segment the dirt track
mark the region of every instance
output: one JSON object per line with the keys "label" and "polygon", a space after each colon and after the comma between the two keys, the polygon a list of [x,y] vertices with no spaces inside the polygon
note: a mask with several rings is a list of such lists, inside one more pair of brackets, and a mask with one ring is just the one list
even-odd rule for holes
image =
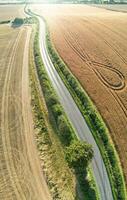
{"label": "dirt track", "polygon": [[[33,130],[33,125],[31,109],[30,102],[29,79],[28,74],[28,52],[30,35],[31,31],[30,27],[23,27],[13,30],[7,26],[0,26],[0,41],[1,39],[0,48],[0,112],[0,177],[0,199],[5,200],[15,200],[13,199],[22,200],[49,200],[50,198],[49,192],[41,169],[35,144],[35,140]],[[1,31],[8,33],[8,34],[3,35]]]}
{"label": "dirt track", "polygon": [[33,10],[45,16],[48,22],[53,42],[56,48],[65,62],[66,62],[73,73],[78,79],[89,95],[102,115],[110,131],[113,140],[115,144],[120,157],[127,183],[127,147],[126,143],[127,139],[127,85],[126,87],[127,79],[127,31],[127,14],[118,12],[114,12],[103,9],[96,8],[83,5],[51,5],[40,7],[34,6]]}

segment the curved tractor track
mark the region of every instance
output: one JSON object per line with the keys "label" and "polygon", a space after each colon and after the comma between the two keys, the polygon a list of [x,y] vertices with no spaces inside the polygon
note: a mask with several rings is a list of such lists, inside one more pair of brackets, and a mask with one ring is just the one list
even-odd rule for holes
{"label": "curved tractor track", "polygon": [[[33,128],[32,114],[31,110],[30,99],[29,80],[28,69],[28,59],[29,43],[31,32],[31,28],[26,26],[19,28],[13,31],[13,36],[11,33],[11,29],[8,25],[7,31],[10,31],[10,35],[2,36],[1,41],[4,47],[3,54],[2,51],[2,46],[0,46],[1,57],[0,60],[0,102],[0,168],[0,199],[3,200],[51,200],[50,195],[46,183],[45,178],[42,172],[36,149]],[[6,40],[9,42],[4,42]],[[6,60],[4,59],[6,56]]]}
{"label": "curved tractor track", "polygon": [[[67,33],[63,35],[65,39],[68,44],[82,60],[86,63],[88,67],[92,68],[92,69],[97,76],[102,82],[103,84],[111,89],[116,90],[120,90],[124,88],[125,86],[125,79],[123,74],[118,70],[114,68],[110,65],[101,63],[93,60],[91,60],[90,56],[83,50],[78,42],[76,37],[74,37],[74,32],[73,34],[69,31],[67,31]],[[111,76],[118,76],[115,78],[119,80],[116,83],[112,84],[106,80],[106,78],[100,70],[104,70],[104,69],[109,71],[110,74],[111,72]]]}

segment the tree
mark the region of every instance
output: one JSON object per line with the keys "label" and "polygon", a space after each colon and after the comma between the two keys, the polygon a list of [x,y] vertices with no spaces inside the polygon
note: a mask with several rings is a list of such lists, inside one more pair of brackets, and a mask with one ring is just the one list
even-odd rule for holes
{"label": "tree", "polygon": [[83,168],[85,172],[85,170],[88,166],[88,164],[89,164],[93,157],[93,151],[92,146],[83,141],[76,141],[74,142],[70,145],[70,146],[66,148],[66,159],[68,162],[69,166],[74,167],[72,168],[83,170]]}
{"label": "tree", "polygon": [[51,92],[49,96],[49,93],[47,96],[47,100],[48,104],[50,107],[58,103],[58,100],[56,96],[52,93]]}
{"label": "tree", "polygon": [[72,136],[70,126],[69,127],[68,122],[64,115],[60,115],[58,118],[57,122],[60,135],[62,140],[65,145],[70,145],[71,139],[72,141]]}
{"label": "tree", "polygon": [[14,25],[18,26],[23,24],[24,22],[25,21],[21,18],[15,18],[13,22],[13,26]]}

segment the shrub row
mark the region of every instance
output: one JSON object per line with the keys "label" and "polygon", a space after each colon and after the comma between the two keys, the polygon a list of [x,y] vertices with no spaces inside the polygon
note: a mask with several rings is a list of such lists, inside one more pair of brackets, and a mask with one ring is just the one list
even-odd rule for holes
{"label": "shrub row", "polygon": [[[50,168],[52,170],[54,166],[53,167],[54,162],[54,158],[53,156],[57,157],[57,151],[59,148],[56,144],[54,145],[55,147],[52,146],[53,139],[51,138],[48,127],[47,126],[46,117],[44,116],[46,111],[42,104],[43,104],[41,101],[41,97],[38,85],[36,74],[34,67],[33,62],[31,62],[32,58],[32,55],[30,51],[30,67],[31,91],[31,97],[32,95],[31,101],[33,110],[34,118],[34,127],[37,133],[36,136],[37,147],[39,151],[39,155],[41,160],[43,160],[43,171],[46,178],[46,181],[50,190],[50,192],[53,200],[54,199],[61,200],[61,196],[60,190],[61,186],[57,181],[56,179],[62,178],[58,176],[58,171],[56,172],[55,170],[55,176],[51,177],[50,174],[49,166],[48,165],[48,161],[50,160],[52,164]],[[68,174],[66,178],[65,182],[67,180],[68,176]],[[54,148],[56,151],[54,152],[53,153]],[[57,166],[61,167],[61,164]],[[65,190],[65,188],[62,189]],[[46,147],[46,152],[45,150]],[[52,152],[51,150],[52,148]]]}
{"label": "shrub row", "polygon": [[[47,74],[44,68],[41,57],[39,47],[38,37],[39,31],[39,25],[37,20],[37,24],[36,33],[34,39],[34,58],[37,71],[40,83],[46,102],[48,109],[51,114],[53,118],[52,122],[54,123],[55,121],[55,126],[62,145],[64,145],[63,146],[65,150],[67,146],[68,147],[77,139],[75,135],[74,131],[65,114],[60,104],[53,88],[50,82]],[[89,200],[90,199],[99,199],[98,197],[98,193],[97,193],[95,184],[92,178],[90,182],[87,179],[81,182],[82,179],[79,176],[79,183],[83,186],[83,190],[84,190]],[[83,176],[84,175],[80,176],[83,177]]]}
{"label": "shrub row", "polygon": [[38,74],[41,86],[43,87],[43,91],[46,101],[48,108],[55,122],[56,128],[57,126],[59,136],[62,142],[62,144],[67,145],[68,145],[72,142],[73,138],[73,130],[70,125],[59,102],[57,97],[53,89],[45,71],[42,65],[43,65],[41,60],[38,45],[38,39],[37,35],[36,35],[34,43],[34,48],[35,62],[37,69]]}
{"label": "shrub row", "polygon": [[111,143],[109,138],[109,134],[105,125],[102,119],[86,93],[82,88],[79,83],[69,70],[65,63],[62,60],[59,56],[52,44],[50,40],[50,35],[47,26],[47,33],[46,37],[47,47],[52,61],[56,69],[66,85],[72,95],[89,126],[97,143],[99,147],[105,163],[108,173],[112,189],[113,195],[115,200],[125,200],[126,198],[126,192],[124,180],[120,165],[113,145]]}
{"label": "shrub row", "polygon": [[10,23],[10,20],[5,20],[7,21],[0,21],[0,24],[5,24]]}

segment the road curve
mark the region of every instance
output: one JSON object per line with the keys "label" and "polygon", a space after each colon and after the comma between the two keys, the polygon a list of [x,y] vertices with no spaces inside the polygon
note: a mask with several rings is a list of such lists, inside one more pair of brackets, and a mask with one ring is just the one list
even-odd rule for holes
{"label": "road curve", "polygon": [[94,151],[94,157],[91,165],[95,179],[100,195],[101,199],[104,200],[113,200],[113,197],[109,180],[105,165],[104,164],[103,160],[98,147],[89,128],[84,119],[76,104],[73,99],[68,90],[65,86],[54,67],[48,54],[47,48],[46,45],[46,31],[45,24],[42,18],[38,17],[40,25],[39,40],[41,56],[46,70],[55,90],[64,109],[77,134],[77,137],[81,140],[87,141],[88,143],[92,144]]}

